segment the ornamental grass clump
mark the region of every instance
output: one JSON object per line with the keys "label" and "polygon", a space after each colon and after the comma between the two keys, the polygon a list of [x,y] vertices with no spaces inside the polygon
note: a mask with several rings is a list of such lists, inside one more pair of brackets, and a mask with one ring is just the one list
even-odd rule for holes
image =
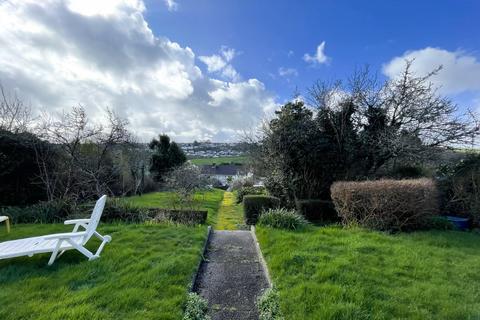
{"label": "ornamental grass clump", "polygon": [[304,228],[308,225],[308,221],[301,215],[299,215],[296,211],[283,208],[276,209],[270,209],[264,212],[260,217],[258,221],[260,225],[274,228],[291,230],[295,230]]}

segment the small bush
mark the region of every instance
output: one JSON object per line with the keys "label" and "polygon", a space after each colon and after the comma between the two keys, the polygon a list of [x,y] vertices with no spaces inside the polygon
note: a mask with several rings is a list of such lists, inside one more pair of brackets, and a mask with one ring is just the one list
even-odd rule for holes
{"label": "small bush", "polygon": [[296,205],[297,211],[304,216],[307,220],[312,221],[333,221],[339,219],[332,201],[315,199],[304,199],[302,200],[297,200]]}
{"label": "small bush", "polygon": [[402,165],[404,166],[399,166],[393,169],[389,175],[390,176],[395,179],[405,179],[420,178],[429,176],[429,173],[425,167],[418,165]]}
{"label": "small bush", "polygon": [[239,177],[235,177],[231,184],[231,187],[233,191],[240,190],[241,188],[248,187],[253,187],[253,186],[255,182],[253,176],[237,176]]}
{"label": "small bush", "polygon": [[208,305],[207,301],[195,293],[189,293],[186,304],[184,313],[183,320],[208,320],[211,318],[207,314],[208,309]]}
{"label": "small bush", "polygon": [[296,211],[283,208],[277,209],[270,209],[262,213],[258,220],[258,223],[263,226],[266,226],[281,229],[294,230],[301,229],[307,226],[308,222],[303,216],[298,214]]}
{"label": "small bush", "polygon": [[279,295],[277,290],[273,288],[266,290],[260,297],[258,300],[259,318],[261,320],[283,320],[284,318],[282,315],[279,302]]}
{"label": "small bush", "polygon": [[64,200],[57,200],[53,201],[43,201],[31,206],[23,207],[5,207],[0,210],[0,215],[10,216],[12,223],[52,223],[65,221],[68,215],[75,214],[76,210],[74,205],[68,201]]}
{"label": "small bush", "polygon": [[102,221],[107,222],[117,221],[132,222],[142,222],[146,221],[149,217],[148,213],[148,209],[142,208],[132,204],[131,202],[116,198],[109,198],[106,203],[102,216]]}
{"label": "small bush", "polygon": [[256,187],[251,186],[247,187],[243,187],[239,189],[236,193],[236,201],[237,203],[241,203],[242,202],[245,195],[262,195],[266,194],[266,191],[264,187]]}
{"label": "small bush", "polygon": [[385,180],[358,182],[335,182],[331,188],[331,195],[336,209],[344,224],[358,224],[372,229],[394,231],[411,230],[428,227],[432,217],[438,215],[438,193],[435,183],[428,179],[417,179],[413,180]]}
{"label": "small bush", "polygon": [[244,213],[245,223],[252,225],[256,224],[258,218],[263,211],[279,207],[280,203],[279,199],[275,197],[259,195],[248,195],[244,197],[243,201],[244,207]]}

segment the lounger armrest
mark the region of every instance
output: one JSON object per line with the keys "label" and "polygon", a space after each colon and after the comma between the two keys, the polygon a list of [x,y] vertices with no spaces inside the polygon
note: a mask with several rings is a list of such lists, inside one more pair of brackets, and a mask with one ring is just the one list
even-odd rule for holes
{"label": "lounger armrest", "polygon": [[67,225],[76,224],[80,224],[89,223],[90,221],[90,219],[75,219],[71,220],[68,220],[64,221],[64,224]]}
{"label": "lounger armrest", "polygon": [[67,239],[74,238],[78,237],[83,236],[87,233],[85,232],[73,232],[69,233],[61,233],[44,236],[43,239],[47,240],[54,239]]}

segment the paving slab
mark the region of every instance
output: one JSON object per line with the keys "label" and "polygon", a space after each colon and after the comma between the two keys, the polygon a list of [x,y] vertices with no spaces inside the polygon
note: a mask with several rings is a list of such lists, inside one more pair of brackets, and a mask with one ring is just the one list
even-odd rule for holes
{"label": "paving slab", "polygon": [[213,320],[231,320],[240,319],[251,320],[258,319],[258,315],[256,303],[258,296],[269,286],[255,247],[255,243],[250,231],[213,231],[207,249],[205,260],[201,266],[194,290],[207,300],[209,304],[209,314]]}

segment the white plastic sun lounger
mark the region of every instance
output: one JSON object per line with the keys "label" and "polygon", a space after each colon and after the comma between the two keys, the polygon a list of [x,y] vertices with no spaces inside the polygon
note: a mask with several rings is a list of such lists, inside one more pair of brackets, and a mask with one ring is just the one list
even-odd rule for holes
{"label": "white plastic sun lounger", "polygon": [[[82,219],[68,220],[64,222],[67,225],[74,225],[73,231],[69,233],[63,233],[13,240],[0,243],[0,259],[6,259],[15,257],[26,256],[32,257],[34,254],[45,253],[52,253],[47,265],[52,265],[56,258],[62,254],[67,250],[76,249],[84,255],[90,260],[98,258],[106,243],[111,242],[111,237],[107,235],[105,236],[100,235],[96,230],[108,196],[103,195],[96,203],[91,216],[89,219]],[[85,245],[93,235],[94,235],[102,241],[95,254],[86,249]],[[78,231],[81,226],[84,231]]]}

